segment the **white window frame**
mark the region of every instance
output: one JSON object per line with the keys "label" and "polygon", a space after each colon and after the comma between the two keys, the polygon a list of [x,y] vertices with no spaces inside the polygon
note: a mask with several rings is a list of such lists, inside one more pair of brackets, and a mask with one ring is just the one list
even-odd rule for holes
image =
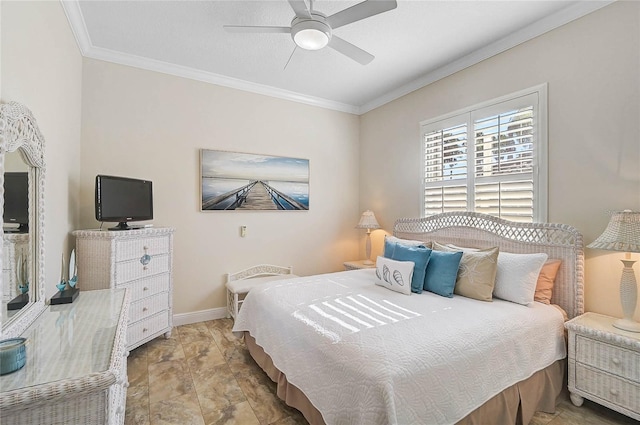
{"label": "white window frame", "polygon": [[[440,116],[420,122],[420,134],[419,138],[421,146],[420,166],[421,174],[421,187],[420,206],[421,216],[425,217],[425,150],[424,135],[436,130],[467,122],[467,206],[474,206],[475,166],[475,143],[474,124],[480,109],[483,117],[489,116],[492,111],[499,112],[504,112],[506,103],[515,104],[519,101],[529,100],[522,105],[525,106],[534,105],[534,115],[533,131],[534,139],[533,166],[533,222],[547,222],[548,216],[548,111],[547,107],[548,95],[547,82],[539,85],[490,100]],[[451,181],[444,181],[443,186],[449,185]],[[460,180],[452,182],[459,184]]]}

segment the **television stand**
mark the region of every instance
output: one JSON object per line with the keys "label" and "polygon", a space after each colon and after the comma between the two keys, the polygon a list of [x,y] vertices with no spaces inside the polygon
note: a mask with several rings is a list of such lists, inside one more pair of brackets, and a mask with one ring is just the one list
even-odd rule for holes
{"label": "television stand", "polygon": [[132,224],[130,225],[126,222],[120,222],[117,226],[109,228],[107,229],[110,230],[116,231],[127,230],[136,230],[150,228],[154,226],[151,224]]}
{"label": "television stand", "polygon": [[86,296],[86,290],[128,288],[131,293],[131,303],[126,342],[131,350],[161,335],[170,337],[173,324],[172,268],[173,262],[173,228],[155,227],[126,232],[118,231],[79,230],[72,232],[76,239],[76,259],[78,270],[78,281],[84,294],[78,300]]}
{"label": "television stand", "polygon": [[108,230],[117,231],[130,230],[133,228],[129,226],[127,222],[119,222],[119,224],[118,225],[114,227],[108,228]]}

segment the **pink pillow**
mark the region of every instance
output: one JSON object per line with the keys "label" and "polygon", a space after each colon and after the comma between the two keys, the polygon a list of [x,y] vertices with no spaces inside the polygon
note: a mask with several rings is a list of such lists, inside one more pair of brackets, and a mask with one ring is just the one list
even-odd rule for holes
{"label": "pink pillow", "polygon": [[556,275],[562,260],[553,259],[545,262],[540,272],[537,282],[534,296],[534,300],[546,304],[550,304]]}

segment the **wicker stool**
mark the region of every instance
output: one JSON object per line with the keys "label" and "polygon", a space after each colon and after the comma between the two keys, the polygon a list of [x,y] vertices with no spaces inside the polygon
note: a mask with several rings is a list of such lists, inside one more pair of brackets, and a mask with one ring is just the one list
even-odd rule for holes
{"label": "wicker stool", "polygon": [[248,292],[254,287],[260,284],[271,281],[293,278],[298,276],[294,275],[291,267],[286,267],[262,264],[234,273],[228,273],[226,276],[227,308],[227,318],[231,317],[236,318],[241,305]]}

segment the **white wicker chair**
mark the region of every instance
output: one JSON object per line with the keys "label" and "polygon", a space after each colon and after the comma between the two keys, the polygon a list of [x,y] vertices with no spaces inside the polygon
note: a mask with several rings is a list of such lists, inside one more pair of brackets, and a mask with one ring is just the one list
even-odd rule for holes
{"label": "white wicker chair", "polygon": [[235,273],[228,273],[226,276],[227,308],[227,318],[231,317],[236,318],[241,305],[248,292],[253,288],[263,283],[271,281],[293,278],[298,276],[294,274],[292,266],[286,267],[264,264],[257,265]]}

